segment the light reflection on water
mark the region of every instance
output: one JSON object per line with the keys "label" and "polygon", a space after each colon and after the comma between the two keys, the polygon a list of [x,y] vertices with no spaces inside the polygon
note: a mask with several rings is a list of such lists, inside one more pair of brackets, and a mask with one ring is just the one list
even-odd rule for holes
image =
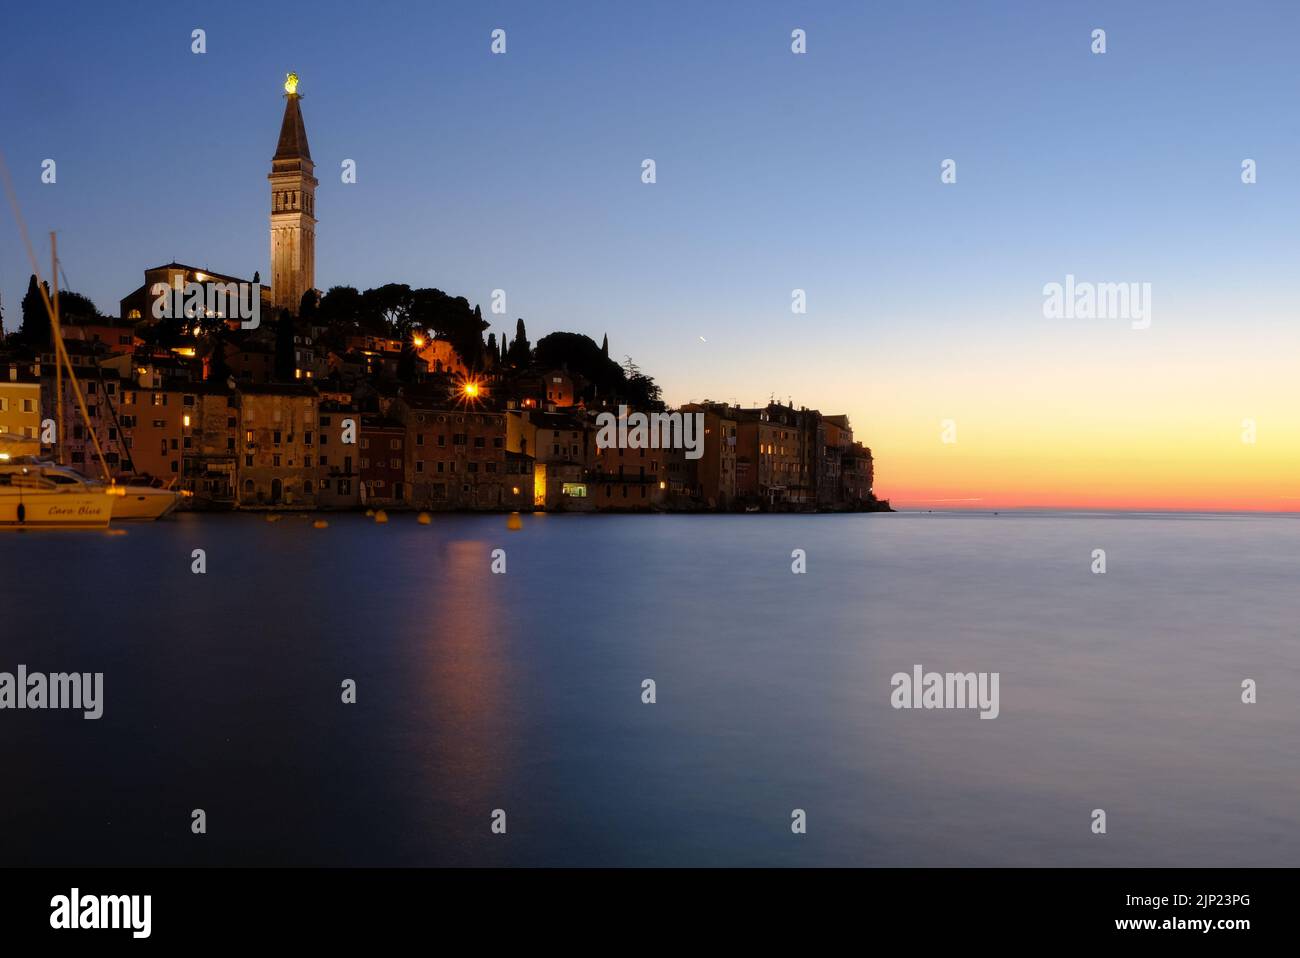
{"label": "light reflection on water", "polygon": [[[0,669],[104,671],[105,718],[90,723],[70,713],[0,712],[0,761],[6,769],[0,864],[69,863],[795,865],[1294,865],[1300,862],[1300,677],[1296,626],[1300,520],[1282,517],[973,516],[526,516],[518,533],[500,516],[437,516],[430,527],[395,513],[387,526],[336,516],[324,531],[301,519],[183,516],[113,537],[84,533],[0,536],[0,596],[6,609]],[[981,722],[973,712],[891,710],[889,676],[917,664],[940,671],[999,671],[1002,716]],[[189,835],[189,809],[208,812],[209,835]],[[808,810],[809,834],[790,834],[790,809]],[[1259,704],[1240,704],[1241,679],[1259,681]],[[1091,835],[1089,812],[1106,808],[1110,833]],[[491,549],[507,549],[507,575],[489,574]],[[790,574],[791,549],[808,551],[808,575]],[[1092,549],[1107,549],[1108,574],[1089,573]],[[208,575],[189,573],[193,548],[207,550]],[[489,833],[494,808],[507,810],[508,835]],[[640,703],[642,679],[657,680],[658,704]],[[344,678],[358,682],[357,705],[340,704]]]}

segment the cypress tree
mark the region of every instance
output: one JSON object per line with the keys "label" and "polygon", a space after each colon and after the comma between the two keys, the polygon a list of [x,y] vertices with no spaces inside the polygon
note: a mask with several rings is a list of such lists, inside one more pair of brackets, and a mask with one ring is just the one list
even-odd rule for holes
{"label": "cypress tree", "polygon": [[[48,314],[41,293],[41,288],[37,284],[36,275],[30,276],[28,289],[21,302],[22,318],[20,333],[24,342],[34,348],[44,348],[52,344],[52,333]],[[41,284],[45,288],[48,296],[48,284]]]}
{"label": "cypress tree", "polygon": [[517,321],[515,338],[510,347],[509,360],[512,364],[522,367],[528,365],[530,357],[530,345],[527,339],[524,321],[520,317]]}
{"label": "cypress tree", "polygon": [[296,368],[294,341],[294,321],[287,309],[282,309],[280,315],[276,330],[274,365],[275,379],[286,382],[293,382]]}
{"label": "cypress tree", "polygon": [[303,294],[300,300],[298,315],[302,320],[310,322],[315,319],[318,313],[319,300],[315,290],[307,289]]}

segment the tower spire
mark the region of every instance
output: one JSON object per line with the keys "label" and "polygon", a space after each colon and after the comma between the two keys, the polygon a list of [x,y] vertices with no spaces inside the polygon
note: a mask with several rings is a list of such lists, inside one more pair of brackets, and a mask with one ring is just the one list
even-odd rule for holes
{"label": "tower spire", "polygon": [[280,134],[268,179],[271,185],[270,237],[271,253],[271,291],[273,304],[278,309],[296,311],[305,291],[314,288],[314,237],[315,219],[314,192],[317,184],[301,111],[297,74],[289,73],[285,81],[285,105]]}
{"label": "tower spire", "polygon": [[289,73],[285,82],[285,93],[286,105],[279,140],[273,161],[303,161],[312,162],[299,103],[301,98],[297,91],[298,79],[296,74]]}

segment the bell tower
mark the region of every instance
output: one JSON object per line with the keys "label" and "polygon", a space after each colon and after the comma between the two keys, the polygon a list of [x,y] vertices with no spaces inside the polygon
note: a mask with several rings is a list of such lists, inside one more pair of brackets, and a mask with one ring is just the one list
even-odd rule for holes
{"label": "bell tower", "polygon": [[286,103],[277,147],[268,177],[271,187],[270,237],[271,257],[271,296],[277,314],[282,307],[296,314],[304,291],[314,288],[315,188],[319,181],[313,176],[314,166],[310,154],[297,91],[298,77],[292,73],[287,75],[284,86]]}

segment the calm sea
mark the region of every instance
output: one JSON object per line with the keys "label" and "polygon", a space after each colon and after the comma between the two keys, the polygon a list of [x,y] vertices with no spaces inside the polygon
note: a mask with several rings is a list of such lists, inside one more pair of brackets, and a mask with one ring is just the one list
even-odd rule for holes
{"label": "calm sea", "polygon": [[[429,527],[396,513],[388,525],[337,515],[323,531],[304,519],[188,515],[126,532],[0,534],[0,670],[104,672],[104,718],[86,722],[78,712],[0,711],[0,864],[659,865],[1300,865],[1300,519],[1283,517],[1042,515],[828,516],[524,516],[522,531],[508,531],[505,516],[438,516]],[[890,676],[919,664],[928,670],[1000,673],[1000,714],[890,708]],[[191,809],[207,812],[207,835],[190,834]],[[791,834],[791,810],[806,810],[808,834]],[[505,549],[507,574],[491,574],[492,549]],[[1258,703],[1242,704],[1242,680],[1258,682]],[[793,549],[806,550],[807,574],[791,574]],[[1091,573],[1093,549],[1106,550],[1107,574]],[[341,704],[343,680],[357,682],[357,704]],[[206,551],[207,574],[191,573],[193,549]],[[507,834],[491,834],[493,810],[506,811]],[[1090,831],[1096,808],[1107,813],[1107,834]],[[656,681],[656,704],[641,703],[645,678]]]}

